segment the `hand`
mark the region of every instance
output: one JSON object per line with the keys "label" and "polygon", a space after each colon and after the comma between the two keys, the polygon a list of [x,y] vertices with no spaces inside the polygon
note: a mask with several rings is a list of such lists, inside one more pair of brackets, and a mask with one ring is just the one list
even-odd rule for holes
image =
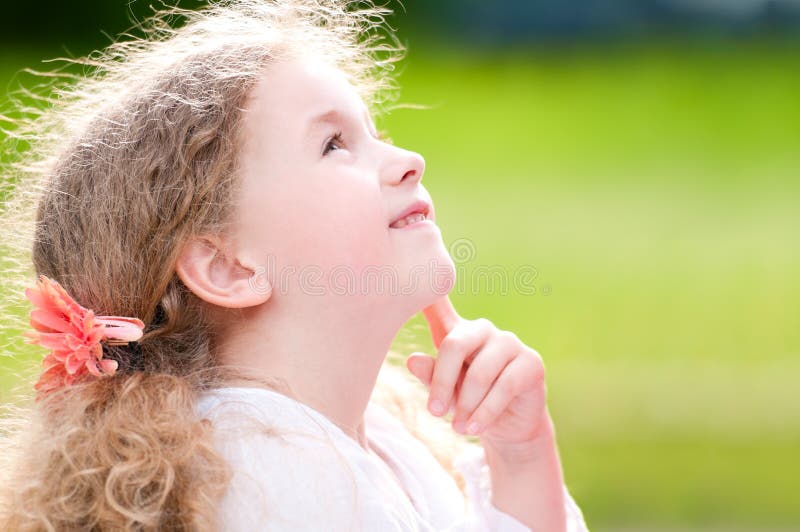
{"label": "hand", "polygon": [[[478,434],[483,444],[488,444],[496,449],[511,449],[524,448],[542,434],[550,435],[550,422],[546,407],[546,390],[544,382],[544,367],[538,352],[522,343],[512,332],[499,330],[488,319],[467,320],[458,316],[448,297],[444,297],[423,311],[439,356],[435,358],[419,353],[412,353],[407,360],[407,368],[430,389],[428,408],[435,415],[443,415],[454,408],[453,428],[461,434]],[[435,409],[437,400],[445,406],[440,409]]]}

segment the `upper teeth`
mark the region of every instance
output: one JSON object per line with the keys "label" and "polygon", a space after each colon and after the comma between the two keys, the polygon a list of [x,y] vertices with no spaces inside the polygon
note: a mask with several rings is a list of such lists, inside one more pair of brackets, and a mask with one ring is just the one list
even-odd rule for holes
{"label": "upper teeth", "polygon": [[407,225],[421,221],[426,219],[425,213],[413,213],[393,223],[390,227],[395,228],[401,228]]}

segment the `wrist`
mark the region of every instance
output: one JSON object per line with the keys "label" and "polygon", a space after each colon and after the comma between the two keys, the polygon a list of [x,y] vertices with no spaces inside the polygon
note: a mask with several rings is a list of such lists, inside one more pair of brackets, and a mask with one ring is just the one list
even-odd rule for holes
{"label": "wrist", "polygon": [[555,440],[553,425],[548,415],[541,429],[537,431],[536,437],[527,441],[495,444],[489,441],[484,448],[487,463],[489,467],[492,503],[496,508],[513,516],[532,530],[564,531],[567,523],[566,504],[561,467]]}

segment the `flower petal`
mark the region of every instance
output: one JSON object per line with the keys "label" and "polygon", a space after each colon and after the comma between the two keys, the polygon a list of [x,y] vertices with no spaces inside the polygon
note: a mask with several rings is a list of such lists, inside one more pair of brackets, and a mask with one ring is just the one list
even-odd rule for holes
{"label": "flower petal", "polygon": [[39,333],[36,338],[36,343],[48,349],[64,349],[68,347],[66,336],[64,333]]}
{"label": "flower petal", "polygon": [[84,365],[88,372],[93,375],[97,377],[103,376],[98,366],[98,360],[89,358],[85,361]]}
{"label": "flower petal", "polygon": [[140,320],[135,318],[112,316],[97,317],[97,322],[104,325],[104,334],[105,338],[127,341],[135,341],[142,337],[143,333],[144,323]]}
{"label": "flower petal", "polygon": [[99,325],[87,332],[83,336],[85,344],[90,345],[99,344],[104,337],[104,327]]}
{"label": "flower petal", "polygon": [[51,351],[51,356],[63,364],[66,359],[73,351],[68,349],[59,349]]}
{"label": "flower petal", "polygon": [[80,352],[74,352],[69,354],[64,362],[64,366],[66,370],[67,374],[73,375],[77,373],[81,367],[83,367],[88,357],[80,356]]}
{"label": "flower petal", "polygon": [[34,307],[49,311],[53,311],[58,308],[53,304],[51,300],[39,287],[35,288],[25,288],[25,294]]}
{"label": "flower petal", "polygon": [[98,362],[101,369],[105,374],[111,375],[115,374],[118,367],[118,362],[114,360],[107,359],[103,359]]}
{"label": "flower petal", "polygon": [[64,385],[66,376],[63,365],[60,364],[47,369],[43,372],[34,387],[39,393],[39,397],[44,394],[60,387]]}
{"label": "flower petal", "polygon": [[55,357],[53,354],[49,354],[42,360],[43,371],[46,371],[53,367],[58,366],[63,366],[63,362]]}
{"label": "flower petal", "polygon": [[70,349],[74,350],[78,350],[82,348],[87,346],[87,343],[81,338],[79,338],[71,334],[64,334],[64,344]]}
{"label": "flower petal", "polygon": [[64,311],[66,315],[73,315],[83,316],[87,311],[87,309],[76,302],[68,292],[57,282],[51,279],[45,277],[46,281],[46,288],[54,303],[58,304]]}
{"label": "flower petal", "polygon": [[30,323],[34,331],[24,331],[24,336],[29,339],[28,343],[40,345],[52,351],[42,360],[43,371],[34,387],[40,394],[37,398],[59,387],[72,384],[87,372],[95,376],[113,375],[119,366],[116,361],[102,358],[103,352],[100,342],[105,338],[127,342],[137,340],[142,336],[144,325],[142,321],[135,318],[112,316],[95,316],[94,312],[78,304],[59,283],[41,274],[34,288],[27,288],[24,292],[34,307],[30,314]]}
{"label": "flower petal", "polygon": [[37,287],[29,287],[24,290],[25,295],[34,306],[38,307],[42,307],[46,305],[46,300],[39,289],[37,285]]}
{"label": "flower petal", "polygon": [[24,331],[23,334],[24,337],[27,338],[26,343],[31,344],[38,344],[39,337],[39,333],[35,331]]}
{"label": "flower petal", "polygon": [[44,309],[37,309],[30,312],[31,325],[37,330],[43,332],[71,332],[71,323],[63,317],[63,316]]}

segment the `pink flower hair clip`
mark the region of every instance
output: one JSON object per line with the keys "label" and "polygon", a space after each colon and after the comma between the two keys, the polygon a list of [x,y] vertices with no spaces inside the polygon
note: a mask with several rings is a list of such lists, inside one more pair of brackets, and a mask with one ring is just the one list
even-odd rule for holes
{"label": "pink flower hair clip", "polygon": [[34,387],[38,394],[37,399],[52,391],[72,383],[87,374],[97,377],[114,375],[118,366],[118,362],[103,357],[102,341],[107,340],[107,345],[124,345],[137,340],[143,336],[144,323],[137,318],[113,316],[95,316],[93,311],[83,307],[74,300],[59,283],[41,274],[35,288],[26,288],[25,295],[35,307],[30,314],[30,324],[35,330],[23,334],[30,339],[27,343],[40,345],[52,351],[43,360],[43,372]]}

